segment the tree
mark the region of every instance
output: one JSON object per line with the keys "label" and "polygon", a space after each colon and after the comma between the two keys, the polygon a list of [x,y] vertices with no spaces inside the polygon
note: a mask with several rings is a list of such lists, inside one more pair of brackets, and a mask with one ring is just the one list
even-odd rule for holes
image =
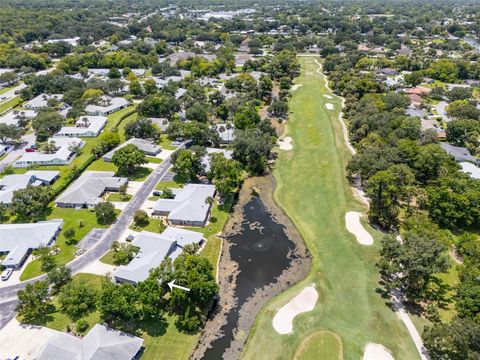
{"label": "tree", "polygon": [[259,129],[248,129],[244,130],[236,130],[235,138],[232,142],[233,152],[233,158],[237,160],[246,167],[253,174],[258,175],[263,174],[267,166],[267,161],[274,143],[274,138],[271,134],[263,132]]}
{"label": "tree", "polygon": [[130,284],[114,284],[106,277],[102,283],[102,289],[98,298],[98,303],[97,307],[100,312],[101,320],[110,324],[123,321],[129,321],[134,319],[138,316],[137,305],[138,296],[135,287]]}
{"label": "tree", "polygon": [[426,328],[424,336],[425,346],[427,348],[429,356],[432,360],[474,360],[480,358],[480,324],[468,319],[456,319],[446,325],[442,323]]}
{"label": "tree", "polygon": [[15,142],[20,140],[24,132],[24,129],[16,126],[15,124],[8,125],[4,123],[0,123],[0,142],[4,144],[6,144],[10,141],[11,141]]}
{"label": "tree", "polygon": [[93,287],[86,280],[83,279],[70,282],[62,288],[59,297],[60,310],[73,320],[76,320],[91,313],[95,309],[96,303],[97,293]]}
{"label": "tree", "polygon": [[52,286],[52,289],[54,293],[58,292],[62,286],[63,287],[66,284],[71,281],[72,277],[71,276],[71,269],[63,265],[63,266],[58,267],[50,270],[47,275],[47,279],[50,286]]}
{"label": "tree", "polygon": [[246,105],[238,108],[234,116],[234,124],[236,129],[242,130],[252,128],[260,122],[260,117],[256,109],[251,105]]}
{"label": "tree", "polygon": [[32,121],[32,126],[35,132],[37,141],[42,142],[46,141],[49,137],[53,135],[59,131],[65,122],[65,118],[57,112],[41,111]]}
{"label": "tree", "polygon": [[411,186],[414,182],[414,174],[408,166],[403,164],[393,165],[386,170],[380,171],[369,178],[366,188],[366,194],[371,200],[371,204],[369,210],[369,218],[375,223],[387,228],[397,224],[400,202],[403,201],[408,203],[411,195]]}
{"label": "tree", "polygon": [[37,187],[29,186],[27,188],[18,190],[14,192],[10,206],[11,213],[21,219],[34,219],[39,217],[47,208],[49,203],[52,199],[53,195],[50,187],[44,186]]}
{"label": "tree", "polygon": [[467,100],[471,98],[472,96],[472,90],[471,88],[463,87],[455,87],[446,93],[447,97],[451,102],[459,100]]}
{"label": "tree", "polygon": [[0,84],[6,84],[10,86],[10,85],[14,84],[17,80],[17,76],[15,72],[11,71],[8,71],[1,74],[0,75]]}
{"label": "tree", "polygon": [[402,94],[395,92],[389,92],[384,96],[383,101],[385,105],[385,109],[388,111],[392,111],[395,109],[400,109],[402,110],[407,108],[410,103],[410,99],[406,96]]}
{"label": "tree", "polygon": [[88,102],[95,103],[99,102],[102,97],[104,94],[104,92],[100,89],[86,89],[83,93],[80,99]]}
{"label": "tree", "polygon": [[216,189],[221,196],[226,196],[237,188],[240,184],[242,180],[242,169],[240,164],[237,160],[226,159],[222,153],[214,153],[210,155],[210,171],[208,175],[209,179],[214,182]]}
{"label": "tree", "polygon": [[117,150],[114,154],[112,158],[112,163],[116,165],[120,173],[129,174],[133,174],[138,167],[143,164],[147,163],[146,157],[144,152],[140,150],[134,144],[129,144]]}
{"label": "tree", "polygon": [[134,215],[134,222],[135,226],[143,226],[148,225],[149,221],[149,218],[146,212],[142,210],[137,210]]}
{"label": "tree", "polygon": [[143,139],[158,140],[161,134],[157,126],[151,121],[153,120],[143,117],[137,119],[128,123],[125,127],[125,135],[127,139],[134,137]]}
{"label": "tree", "polygon": [[480,122],[476,120],[470,119],[461,119],[450,121],[447,125],[447,140],[451,143],[458,146],[466,146],[469,150],[475,154],[477,150],[480,145]]}
{"label": "tree", "polygon": [[176,174],[181,178],[188,182],[196,180],[197,176],[200,172],[201,168],[201,156],[200,156],[190,149],[181,149],[177,151],[172,156],[173,169]]}
{"label": "tree", "polygon": [[138,248],[129,243],[121,243],[115,240],[112,244],[111,248],[114,253],[113,258],[114,256],[114,265],[126,265],[135,257],[138,252]]}
{"label": "tree", "polygon": [[431,64],[427,70],[427,74],[434,79],[446,82],[456,82],[458,74],[458,69],[456,65],[452,60],[448,59],[439,59]]}
{"label": "tree", "polygon": [[382,239],[381,260],[379,264],[382,274],[391,288],[400,286],[408,300],[415,301],[424,300],[426,291],[434,274],[441,273],[447,271],[450,265],[446,252],[446,247],[437,240],[428,230],[420,229],[406,231],[403,235],[403,243],[401,243],[392,235],[387,235]]}
{"label": "tree", "polygon": [[457,100],[450,103],[447,107],[447,115],[455,119],[467,119],[480,120],[480,111],[474,105],[470,103],[466,100]]}
{"label": "tree", "polygon": [[211,264],[207,259],[193,253],[187,249],[174,261],[174,278],[178,284],[190,288],[190,292],[186,292],[175,289],[171,290],[170,305],[179,317],[177,324],[183,330],[188,332],[197,331],[203,319],[206,310],[210,308],[213,298],[219,290],[213,274],[213,268]]}
{"label": "tree", "polygon": [[420,147],[413,166],[415,170],[417,179],[423,182],[436,181],[441,175],[452,174],[456,172],[458,168],[458,164],[437,144],[428,144]]}
{"label": "tree", "polygon": [[186,109],[186,113],[185,114],[187,119],[190,120],[194,120],[200,122],[204,122],[204,123],[208,121],[208,114],[206,110],[205,105],[198,102],[194,102],[191,106]]}
{"label": "tree", "polygon": [[56,265],[56,261],[54,255],[53,255],[50,247],[46,246],[42,246],[35,250],[35,252],[38,256],[41,264],[41,270],[45,272],[48,272],[54,269]]}
{"label": "tree", "polygon": [[268,76],[262,75],[259,80],[259,88],[260,96],[264,98],[270,96],[273,88],[273,83],[270,77]]}
{"label": "tree", "polygon": [[111,79],[120,79],[122,76],[121,72],[117,69],[117,68],[113,67],[109,70],[108,77]]}
{"label": "tree", "polygon": [[276,99],[268,109],[269,113],[273,114],[275,116],[284,118],[288,113],[288,105],[286,101],[278,99]]}
{"label": "tree", "polygon": [[38,281],[34,283],[28,283],[24,290],[19,290],[17,294],[18,299],[18,303],[16,307],[16,311],[27,321],[33,320],[42,315],[47,311],[49,304],[50,297],[49,294],[49,286],[47,281]]}
{"label": "tree", "polygon": [[104,154],[111,150],[120,144],[120,138],[118,132],[110,131],[104,131],[99,137],[99,144],[92,149],[92,153],[98,158]]}
{"label": "tree", "polygon": [[419,71],[414,71],[409,74],[406,74],[404,77],[405,83],[409,84],[414,87],[422,83],[424,77],[423,72]]}
{"label": "tree", "polygon": [[95,206],[94,210],[96,214],[97,220],[99,224],[109,224],[113,223],[116,218],[115,208],[113,204],[112,203],[107,201],[108,202],[101,202],[96,205]]}
{"label": "tree", "polygon": [[179,104],[174,96],[168,95],[163,95],[159,96],[155,95],[150,95],[145,98],[143,102],[138,105],[137,110],[139,115],[149,117],[154,117],[171,119],[175,112],[179,110]]}

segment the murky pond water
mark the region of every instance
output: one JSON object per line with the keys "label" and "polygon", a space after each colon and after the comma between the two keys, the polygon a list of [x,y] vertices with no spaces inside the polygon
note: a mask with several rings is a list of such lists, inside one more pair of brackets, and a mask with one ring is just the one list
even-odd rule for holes
{"label": "murky pond water", "polygon": [[287,237],[284,225],[277,223],[267,209],[259,196],[253,196],[243,207],[243,218],[239,229],[234,233],[227,236],[227,240],[230,245],[230,259],[238,264],[238,271],[234,293],[237,303],[226,315],[227,323],[220,328],[223,336],[215,340],[210,344],[211,348],[207,349],[203,357],[204,360],[217,360],[222,358],[234,339],[240,315],[239,310],[246,300],[254,294],[256,290],[276,282],[278,277],[287,269],[296,257],[294,250],[296,244]]}

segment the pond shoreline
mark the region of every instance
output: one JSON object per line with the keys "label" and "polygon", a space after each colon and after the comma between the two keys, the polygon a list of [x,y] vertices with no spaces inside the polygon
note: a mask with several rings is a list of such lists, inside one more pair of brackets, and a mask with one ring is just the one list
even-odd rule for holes
{"label": "pond shoreline", "polygon": [[[268,175],[246,179],[240,191],[232,214],[224,230],[222,251],[220,257],[218,269],[220,291],[217,305],[205,326],[195,349],[190,358],[195,359],[210,359],[204,355],[215,341],[224,337],[222,328],[227,325],[227,316],[233,316],[237,319],[234,337],[222,355],[222,359],[239,359],[243,350],[251,328],[254,322],[256,315],[269,300],[305,278],[310,270],[311,257],[301,236],[291,220],[275,202],[273,194],[276,187],[274,176]],[[239,271],[238,263],[231,258],[233,244],[227,239],[240,233],[244,216],[244,208],[255,196],[259,198],[274,222],[283,226],[283,230],[289,241],[293,242],[293,250],[288,252],[289,265],[279,276],[272,278],[270,284],[256,289],[237,309],[236,284]],[[259,225],[254,223],[249,223],[250,228],[253,229]]]}

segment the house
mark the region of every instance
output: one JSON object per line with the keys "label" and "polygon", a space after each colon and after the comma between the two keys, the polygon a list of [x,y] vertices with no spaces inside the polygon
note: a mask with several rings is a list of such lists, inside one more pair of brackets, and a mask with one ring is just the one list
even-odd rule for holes
{"label": "house", "polygon": [[20,121],[34,118],[37,114],[36,111],[32,110],[25,110],[17,111],[19,110],[15,110],[9,112],[1,117],[0,118],[0,123],[4,123],[7,125],[14,125],[18,126]]}
{"label": "house", "polygon": [[167,216],[169,224],[176,225],[205,226],[210,213],[211,203],[207,200],[214,197],[215,193],[215,185],[191,184],[187,184],[184,188],[178,189],[171,189],[174,195],[174,199],[160,199],[154,204],[153,214],[160,216]]}
{"label": "house", "polygon": [[154,156],[158,155],[161,151],[161,147],[148,140],[137,138],[131,138],[103,156],[103,159],[108,162],[112,160],[114,153],[121,148],[128,145],[134,145],[140,150],[149,156]]}
{"label": "house", "polygon": [[65,137],[53,137],[48,139],[48,143],[55,143],[55,151],[51,153],[43,153],[38,151],[25,153],[22,157],[13,163],[13,167],[27,167],[33,165],[45,166],[56,165],[67,165],[72,161],[76,154],[75,148],[82,148],[85,144],[81,139],[74,137],[69,138]]}
{"label": "house", "polygon": [[143,339],[117,330],[111,329],[103,325],[96,324],[83,339],[72,335],[60,332],[46,343],[40,351],[40,355],[36,358],[39,360],[128,360],[136,359],[141,351],[143,344]]}
{"label": "house", "polygon": [[206,173],[210,172],[211,164],[211,155],[214,154],[223,154],[223,156],[227,159],[232,159],[233,153],[233,151],[231,150],[222,149],[218,148],[206,148],[206,155],[202,157],[201,161],[203,168],[205,172]]}
{"label": "house", "polygon": [[36,97],[31,100],[30,100],[25,104],[24,105],[25,108],[31,110],[38,110],[44,108],[48,106],[48,102],[53,99],[60,101],[64,98],[62,94],[56,94],[52,95],[46,94],[41,94]]}
{"label": "house", "polygon": [[461,162],[467,162],[478,163],[478,161],[475,157],[471,155],[469,150],[467,148],[454,146],[447,143],[440,143],[441,147],[449,154],[454,157],[456,161]]}
{"label": "house", "polygon": [[122,186],[128,183],[128,178],[115,177],[115,172],[103,171],[86,171],[59,196],[55,202],[58,207],[71,208],[92,208],[99,203],[103,201],[102,197],[106,192],[113,191],[118,192]]}
{"label": "house", "polygon": [[431,92],[431,89],[424,87],[423,87],[417,86],[419,87],[410,88],[405,90],[406,94],[409,95],[425,96],[430,94],[429,93]]}
{"label": "house", "polygon": [[6,205],[10,204],[13,197],[15,191],[21,190],[30,186],[51,185],[58,177],[60,171],[29,171],[24,174],[16,174],[6,175],[0,179],[0,202]]}
{"label": "house", "polygon": [[83,116],[75,122],[75,126],[68,126],[62,127],[58,133],[54,136],[61,137],[97,137],[103,129],[107,122],[107,118],[104,116]]}
{"label": "house", "polygon": [[197,55],[193,52],[180,51],[171,54],[166,58],[169,62],[171,66],[175,65],[177,62],[189,59],[194,57]]}
{"label": "house", "polygon": [[471,163],[467,162],[460,162],[460,166],[462,167],[461,171],[468,174],[471,177],[475,179],[480,179],[480,168],[477,166]]}
{"label": "house", "polygon": [[212,128],[215,129],[220,137],[222,143],[229,143],[233,141],[234,137],[234,131],[235,129],[233,124],[229,123],[222,123],[218,124],[212,125]]}
{"label": "house", "polygon": [[35,223],[11,224],[0,224],[0,253],[7,254],[1,263],[4,267],[16,269],[20,268],[30,253],[32,249],[36,249],[42,246],[51,246],[58,236],[63,226],[63,219],[53,219],[55,220],[43,221]]}
{"label": "house", "polygon": [[127,283],[136,284],[147,279],[149,275],[150,270],[158,267],[165,258],[169,257],[173,260],[182,252],[185,245],[190,244],[201,244],[203,241],[203,234],[198,232],[183,229],[174,227],[168,227],[160,234],[147,231],[143,231],[135,237],[131,244],[139,248],[139,251],[133,260],[127,265],[122,265],[117,268],[113,275],[116,281]]}
{"label": "house", "polygon": [[126,99],[117,97],[112,98],[110,97],[103,96],[100,105],[90,104],[85,108],[85,112],[89,115],[96,116],[106,116],[110,114],[125,108],[128,107],[129,103]]}
{"label": "house", "polygon": [[410,94],[406,95],[408,96],[411,102],[412,106],[416,107],[420,106],[423,102],[423,101],[422,97],[416,94]]}

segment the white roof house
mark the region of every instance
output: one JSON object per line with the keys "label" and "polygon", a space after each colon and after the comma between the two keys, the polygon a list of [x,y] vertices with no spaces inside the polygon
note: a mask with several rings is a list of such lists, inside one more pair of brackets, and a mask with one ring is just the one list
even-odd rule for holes
{"label": "white roof house", "polygon": [[148,278],[150,270],[158,267],[167,256],[174,259],[183,251],[183,247],[188,244],[200,244],[203,240],[203,234],[201,233],[174,227],[168,227],[160,234],[146,231],[142,231],[132,242],[131,244],[141,249],[132,261],[126,266],[122,265],[118,267],[114,274],[115,279],[120,282],[126,282],[135,284]]}
{"label": "white roof house", "polygon": [[154,156],[161,152],[161,147],[148,140],[137,138],[131,138],[103,156],[103,159],[109,163],[112,159],[114,154],[121,148],[128,145],[135,145],[136,147],[147,155]]}
{"label": "white roof house", "polygon": [[184,188],[178,189],[172,189],[174,195],[174,199],[159,199],[155,204],[153,213],[156,215],[167,216],[170,224],[198,226],[204,226],[207,222],[211,206],[207,200],[209,197],[213,197],[215,194],[215,185],[193,184],[187,184]]}
{"label": "white roof house", "polygon": [[47,94],[41,94],[31,100],[30,100],[23,106],[27,109],[33,110],[37,110],[48,106],[48,101],[52,99],[57,99],[55,100],[61,101],[63,98],[63,94],[55,94],[51,95]]}
{"label": "white roof house", "polygon": [[61,332],[48,341],[41,350],[38,360],[130,360],[134,359],[142,347],[144,339],[116,330],[111,329],[103,325],[96,324],[83,339]]}
{"label": "white roof house", "polygon": [[468,174],[471,177],[475,179],[480,179],[480,168],[477,166],[471,163],[467,162],[460,162],[460,166],[462,167],[461,171]]}
{"label": "white roof house", "polygon": [[81,116],[76,122],[76,126],[62,127],[58,133],[54,136],[67,137],[97,137],[105,126],[107,122],[107,118],[104,116]]}
{"label": "white roof house", "polygon": [[38,151],[34,152],[27,152],[19,159],[13,163],[13,167],[27,167],[31,165],[39,165],[43,166],[56,165],[65,165],[70,163],[75,156],[74,147],[83,147],[85,143],[79,138],[74,137],[70,138],[64,137],[52,137],[47,140],[49,143],[54,142],[56,146],[56,151],[52,153],[43,153]]}
{"label": "white roof house", "polygon": [[12,198],[15,191],[27,188],[29,186],[48,185],[52,183],[58,175],[60,173],[57,171],[29,171],[24,174],[18,174],[6,175],[0,179],[0,202],[7,205],[11,203]]}
{"label": "white roof house", "polygon": [[43,221],[35,223],[13,224],[0,224],[0,253],[6,253],[6,256],[2,263],[5,267],[14,268],[20,268],[31,250],[44,246],[49,246],[54,242],[60,231],[63,225],[63,219],[53,219],[55,220]]}
{"label": "white roof house", "polygon": [[27,118],[25,119],[30,119],[36,116],[38,114],[33,110],[25,110],[17,111],[19,110],[15,110],[9,112],[1,117],[0,118],[0,123],[4,123],[8,125],[14,125],[18,126],[18,123],[22,117]]}
{"label": "white roof house", "polygon": [[233,124],[232,124],[221,123],[219,124],[212,125],[212,128],[216,130],[220,138],[223,143],[229,143],[233,141],[235,128]]}
{"label": "white roof house", "polygon": [[202,157],[201,162],[205,172],[207,173],[210,171],[211,165],[211,155],[214,154],[223,154],[223,156],[227,159],[232,159],[233,153],[233,151],[231,150],[222,149],[218,148],[206,148],[206,155]]}
{"label": "white roof house", "polygon": [[89,208],[93,207],[102,201],[102,195],[108,191],[119,191],[120,187],[128,183],[128,178],[115,177],[115,172],[101,171],[86,171],[59,196],[56,201],[56,205],[60,207]]}
{"label": "white roof house", "polygon": [[85,108],[85,112],[89,115],[101,115],[105,116],[120,110],[127,107],[129,103],[126,99],[118,97],[111,98],[106,96],[102,97],[102,101],[101,105],[96,105],[90,104]]}

